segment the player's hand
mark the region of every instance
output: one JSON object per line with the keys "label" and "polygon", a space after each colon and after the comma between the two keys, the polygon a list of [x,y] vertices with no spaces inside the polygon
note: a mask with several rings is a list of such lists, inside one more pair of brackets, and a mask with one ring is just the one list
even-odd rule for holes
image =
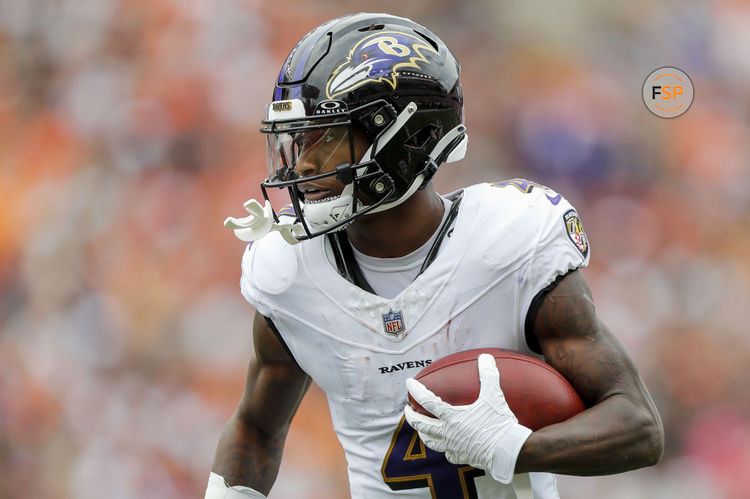
{"label": "player's hand", "polygon": [[448,461],[455,464],[466,464],[485,470],[502,483],[511,483],[517,457],[531,430],[519,424],[517,419],[508,406],[499,383],[499,373],[493,355],[481,354],[478,359],[478,366],[480,382],[480,392],[477,400],[470,405],[453,406],[444,402],[418,381],[410,378],[406,380],[407,389],[413,398],[424,408],[437,418],[432,418],[415,412],[407,403],[405,410],[406,420],[418,433],[425,445],[438,452],[444,452]]}

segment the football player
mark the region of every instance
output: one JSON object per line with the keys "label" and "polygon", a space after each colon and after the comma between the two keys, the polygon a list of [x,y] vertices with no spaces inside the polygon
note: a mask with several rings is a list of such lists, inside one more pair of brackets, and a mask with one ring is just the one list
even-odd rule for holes
{"label": "football player", "polygon": [[[220,438],[205,498],[263,498],[275,481],[289,424],[312,379],[327,393],[334,428],[347,456],[351,497],[516,498],[513,477],[523,476],[537,498],[558,498],[554,474],[594,475],[622,472],[657,463],[663,449],[663,431],[658,413],[625,348],[596,316],[591,294],[579,270],[589,262],[590,246],[575,210],[558,192],[522,179],[474,185],[441,197],[430,183],[440,164],[460,160],[467,146],[459,63],[441,40],[428,29],[407,19],[383,14],[360,13],[332,20],[314,29],[295,46],[281,68],[262,131],[267,138],[268,176],[261,186],[265,202],[248,201],[246,218],[225,221],[241,240],[252,241],[242,259],[241,292],[257,311],[253,325],[255,354],[249,365],[245,393]],[[491,357],[480,355],[478,375],[484,388],[474,405],[454,407],[444,403],[413,378],[424,366],[448,354],[481,347],[509,348],[541,356],[571,382],[588,408],[569,420],[533,432],[518,423],[499,388],[497,367]],[[427,418],[407,408],[407,390],[437,418]],[[275,188],[289,194],[289,205],[276,210],[269,201]]]}

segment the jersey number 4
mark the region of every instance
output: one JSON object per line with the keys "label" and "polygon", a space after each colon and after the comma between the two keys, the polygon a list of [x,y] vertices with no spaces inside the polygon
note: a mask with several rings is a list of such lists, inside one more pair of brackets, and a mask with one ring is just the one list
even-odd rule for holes
{"label": "jersey number 4", "polygon": [[486,472],[467,465],[455,465],[448,462],[443,453],[436,452],[426,447],[419,437],[417,432],[402,417],[381,467],[381,473],[386,484],[393,490],[400,490],[429,487],[433,498],[438,499],[450,499],[455,498],[474,499],[478,497],[474,481],[474,477],[483,476]]}

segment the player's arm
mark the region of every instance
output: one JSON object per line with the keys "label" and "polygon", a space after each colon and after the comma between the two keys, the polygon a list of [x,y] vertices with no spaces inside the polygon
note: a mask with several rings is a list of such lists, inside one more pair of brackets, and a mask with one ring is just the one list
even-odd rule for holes
{"label": "player's arm", "polygon": [[278,472],[285,440],[292,418],[309,386],[310,379],[290,356],[263,316],[256,313],[253,324],[255,356],[249,363],[245,389],[238,407],[226,425],[219,442],[212,468],[213,473],[220,475],[229,486],[245,486],[266,494],[270,491]]}
{"label": "player's arm", "polygon": [[596,317],[589,289],[577,271],[569,274],[551,291],[547,293],[535,319],[535,332],[548,362],[562,372],[576,388],[589,408],[565,422],[543,428],[535,432],[521,425],[510,409],[500,388],[500,376],[494,359],[489,353],[478,356],[480,391],[477,400],[470,405],[454,406],[445,403],[416,380],[408,379],[405,384],[413,398],[436,418],[417,413],[407,405],[404,410],[406,419],[427,446],[438,452],[444,452],[447,460],[455,464],[468,464],[485,470],[495,479],[503,483],[512,481],[514,473],[541,471],[580,475],[610,474],[655,464],[661,456],[663,448],[663,431],[657,411],[626,350]]}
{"label": "player's arm", "polygon": [[574,271],[565,276],[554,289],[547,294],[538,310],[533,331],[538,339],[546,361],[562,373],[572,384],[580,395],[588,409],[567,421],[538,430],[530,435],[523,446],[516,462],[516,472],[543,471],[577,475],[595,475],[617,473],[655,464],[662,455],[664,438],[662,424],[656,408],[627,351],[596,315],[591,293],[580,272]]}

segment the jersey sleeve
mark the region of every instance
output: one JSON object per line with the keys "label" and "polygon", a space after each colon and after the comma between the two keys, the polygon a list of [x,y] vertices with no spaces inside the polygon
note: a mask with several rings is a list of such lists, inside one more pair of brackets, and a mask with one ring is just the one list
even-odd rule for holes
{"label": "jersey sleeve", "polygon": [[256,244],[252,244],[247,246],[242,258],[241,267],[240,289],[243,297],[262,315],[269,318],[270,310],[264,304],[262,300],[262,294],[256,285],[253,278],[253,266]]}
{"label": "jersey sleeve", "polygon": [[544,193],[544,198],[539,194],[536,209],[540,212],[538,232],[539,236],[530,256],[522,271],[519,281],[519,307],[518,326],[528,347],[537,353],[541,352],[529,324],[536,314],[536,309],[541,302],[535,298],[554,285],[558,280],[571,271],[588,265],[590,256],[589,242],[580,219],[574,207],[557,193],[554,197]]}
{"label": "jersey sleeve", "polygon": [[242,294],[249,303],[255,307],[257,311],[266,317],[273,318],[273,309],[278,297],[287,291],[292,285],[296,277],[298,269],[298,260],[294,247],[288,244],[278,232],[272,232],[261,239],[248,246],[242,258],[242,271],[240,286]]}

